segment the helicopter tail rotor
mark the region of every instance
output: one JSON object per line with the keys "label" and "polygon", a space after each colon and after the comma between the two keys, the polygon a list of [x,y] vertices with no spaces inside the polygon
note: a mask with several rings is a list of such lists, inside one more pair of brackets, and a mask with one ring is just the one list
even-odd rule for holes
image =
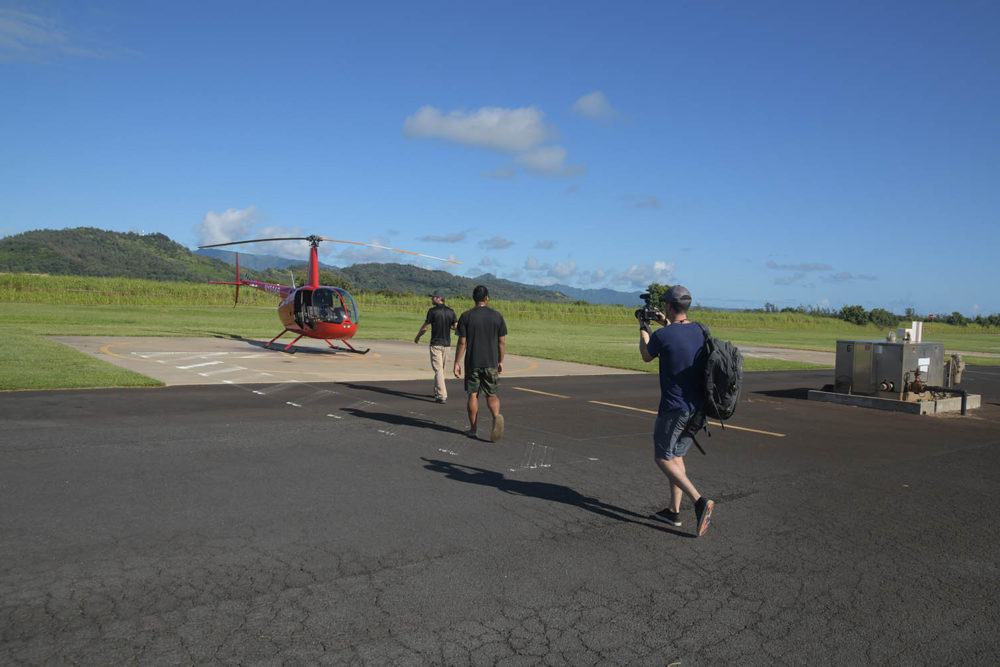
{"label": "helicopter tail rotor", "polygon": [[235,290],[234,309],[238,303],[239,291],[242,280],[240,275],[239,260],[239,255],[237,251],[235,259],[236,263],[236,285]]}
{"label": "helicopter tail rotor", "polygon": [[241,285],[245,283],[241,277],[240,273],[238,252],[236,255],[236,278],[235,282],[227,281],[210,281],[210,284],[216,284],[235,285],[235,291],[234,308],[238,305],[239,291]]}

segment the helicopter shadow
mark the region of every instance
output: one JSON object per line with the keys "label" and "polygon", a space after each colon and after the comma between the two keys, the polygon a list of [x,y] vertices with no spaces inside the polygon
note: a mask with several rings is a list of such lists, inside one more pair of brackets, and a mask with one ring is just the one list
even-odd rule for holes
{"label": "helicopter shadow", "polygon": [[375,412],[371,412],[357,408],[342,408],[343,411],[355,417],[369,419],[396,426],[403,426],[428,429],[439,431],[450,434],[464,435],[463,431],[433,421],[429,419],[410,417],[392,413]]}
{"label": "helicopter shadow", "polygon": [[426,402],[436,402],[434,398],[429,395],[390,389],[384,387],[373,385],[365,385],[345,382],[340,384],[354,390],[368,391],[388,395]]}
{"label": "helicopter shadow", "polygon": [[627,523],[631,523],[683,537],[694,537],[688,533],[649,523],[648,517],[623,508],[602,502],[597,498],[586,496],[567,486],[543,482],[530,482],[507,478],[501,473],[485,469],[433,459],[421,458],[426,462],[425,469],[445,475],[447,479],[468,483],[494,487],[501,492],[562,503],[588,511],[604,517]]}
{"label": "helicopter shadow", "polygon": [[212,337],[238,341],[263,350],[287,354],[304,354],[308,355],[312,354],[321,355],[334,354],[348,351],[334,348],[303,347],[303,346],[294,345],[287,351],[283,349],[284,345],[280,344],[280,341],[276,341],[274,345],[268,346],[267,342],[253,339],[249,339],[239,335],[217,332],[210,332]]}

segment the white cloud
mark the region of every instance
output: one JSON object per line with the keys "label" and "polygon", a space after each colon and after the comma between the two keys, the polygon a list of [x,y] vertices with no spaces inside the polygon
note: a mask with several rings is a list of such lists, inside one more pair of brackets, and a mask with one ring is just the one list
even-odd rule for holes
{"label": "white cloud", "polygon": [[480,147],[515,155],[513,164],[502,165],[483,172],[483,177],[500,180],[507,180],[517,177],[519,167],[531,173],[541,175],[572,176],[587,173],[584,167],[566,164],[567,150],[563,146],[543,144],[557,138],[559,133],[546,122],[544,112],[534,107],[510,108],[486,107],[470,112],[459,110],[446,113],[430,106],[425,106],[404,120],[404,134],[413,139],[433,138],[468,146]]}
{"label": "white cloud", "polygon": [[571,260],[564,262],[558,262],[554,265],[547,263],[541,263],[535,256],[528,256],[525,261],[522,269],[534,274],[536,280],[543,284],[547,284],[558,281],[565,281],[578,272],[578,266],[575,261]]}
{"label": "white cloud", "polygon": [[510,180],[516,178],[517,174],[517,170],[508,166],[503,167],[498,167],[483,173],[483,177],[498,180]]}
{"label": "white cloud", "polygon": [[464,241],[468,232],[462,231],[442,236],[430,235],[420,237],[418,240],[426,242],[457,243]]}
{"label": "white cloud", "polygon": [[[339,244],[329,244],[328,250],[339,264],[346,265],[357,263],[383,262],[412,263],[417,259],[383,247],[382,248],[350,244],[345,248]],[[381,246],[387,246],[389,240],[382,238],[375,237],[368,239],[365,243]]]}
{"label": "white cloud", "polygon": [[768,269],[800,271],[825,271],[832,270],[832,266],[828,264],[822,263],[794,264],[778,264],[773,261],[768,261],[766,265]]}
{"label": "white cloud", "polygon": [[595,91],[584,95],[577,100],[572,107],[573,112],[584,117],[596,120],[612,120],[620,116],[620,113],[612,107],[603,92],[599,91]]}
{"label": "white cloud", "polygon": [[632,265],[629,269],[611,277],[611,282],[615,284],[638,288],[645,288],[650,282],[665,283],[670,283],[676,267],[674,262],[655,261],[653,265]]}
{"label": "white cloud", "polygon": [[649,195],[640,195],[628,194],[621,197],[622,200],[628,202],[628,208],[636,208],[638,209],[647,208],[660,209],[660,201],[657,197]]}
{"label": "white cloud", "polygon": [[507,248],[515,244],[513,241],[499,237],[494,237],[480,242],[478,244],[481,248],[489,250],[498,250]]}
{"label": "white cloud", "polygon": [[[72,35],[55,20],[36,14],[7,9],[0,9],[0,62],[11,62],[18,61],[43,63],[56,56],[67,56],[101,58],[111,55],[111,51],[102,47],[83,46],[79,40],[87,38],[76,33]],[[128,53],[123,49],[114,49],[119,53]]]}
{"label": "white cloud", "polygon": [[578,267],[576,261],[570,260],[567,262],[557,262],[555,266],[550,270],[549,275],[560,280],[564,280],[576,273]]}
{"label": "white cloud", "polygon": [[[309,258],[309,247],[308,242],[301,240],[288,240],[257,244],[247,247],[257,254],[267,254],[301,260],[304,264]],[[286,228],[278,226],[268,226],[260,229],[252,235],[258,238],[301,238],[310,235],[300,227]],[[321,254],[329,255],[336,252],[335,248],[340,244],[323,244],[318,247]]]}
{"label": "white cloud", "polygon": [[800,281],[805,278],[805,274],[801,272],[796,272],[790,276],[780,277],[775,279],[774,284],[779,285],[789,285]]}
{"label": "white cloud", "polygon": [[430,106],[425,106],[404,121],[404,133],[411,138],[437,138],[461,144],[488,148],[506,152],[517,152],[528,151],[554,136],[554,131],[544,123],[544,113],[532,106],[514,109],[491,107],[485,107],[472,112],[452,111],[446,114]]}
{"label": "white cloud", "polygon": [[582,174],[585,170],[581,167],[565,165],[567,150],[561,146],[544,146],[517,156],[516,161],[530,171],[537,173],[544,174],[570,176]]}
{"label": "white cloud", "polygon": [[247,239],[251,236],[251,229],[256,220],[256,206],[251,206],[245,209],[228,209],[221,213],[210,211],[206,213],[203,219],[196,229],[200,245],[209,245]]}
{"label": "white cloud", "polygon": [[540,240],[535,244],[534,248],[537,249],[549,250],[554,249],[556,245],[556,241],[552,240]]}

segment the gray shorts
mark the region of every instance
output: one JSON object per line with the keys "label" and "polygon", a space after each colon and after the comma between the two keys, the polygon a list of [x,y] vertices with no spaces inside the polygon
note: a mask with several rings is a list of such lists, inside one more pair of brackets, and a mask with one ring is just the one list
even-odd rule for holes
{"label": "gray shorts", "polygon": [[690,432],[684,432],[687,427],[694,424],[693,418],[697,415],[699,411],[690,411],[676,410],[657,416],[654,429],[654,437],[655,455],[656,459],[670,460],[676,456],[683,457],[693,443],[693,437]]}

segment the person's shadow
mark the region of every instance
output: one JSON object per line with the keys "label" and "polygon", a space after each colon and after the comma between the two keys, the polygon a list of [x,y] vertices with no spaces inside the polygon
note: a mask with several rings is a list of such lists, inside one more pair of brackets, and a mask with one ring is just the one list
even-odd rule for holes
{"label": "person's shadow", "polygon": [[427,402],[436,402],[433,396],[393,389],[376,385],[360,384],[348,382],[342,383],[342,385],[353,390],[366,391],[412,399]]}
{"label": "person's shadow", "polygon": [[402,426],[431,429],[440,431],[451,434],[465,434],[461,430],[441,424],[429,419],[410,417],[392,413],[380,412],[371,412],[356,408],[343,408],[342,410],[353,416],[377,421],[396,426]]}
{"label": "person's shadow", "polygon": [[421,458],[426,462],[425,469],[443,474],[449,479],[467,483],[493,487],[504,493],[532,497],[565,504],[583,509],[608,518],[639,525],[685,537],[693,537],[690,534],[660,525],[651,523],[649,518],[626,509],[602,502],[598,499],[584,495],[567,486],[543,482],[530,482],[506,478],[503,474],[485,469],[433,459]]}

